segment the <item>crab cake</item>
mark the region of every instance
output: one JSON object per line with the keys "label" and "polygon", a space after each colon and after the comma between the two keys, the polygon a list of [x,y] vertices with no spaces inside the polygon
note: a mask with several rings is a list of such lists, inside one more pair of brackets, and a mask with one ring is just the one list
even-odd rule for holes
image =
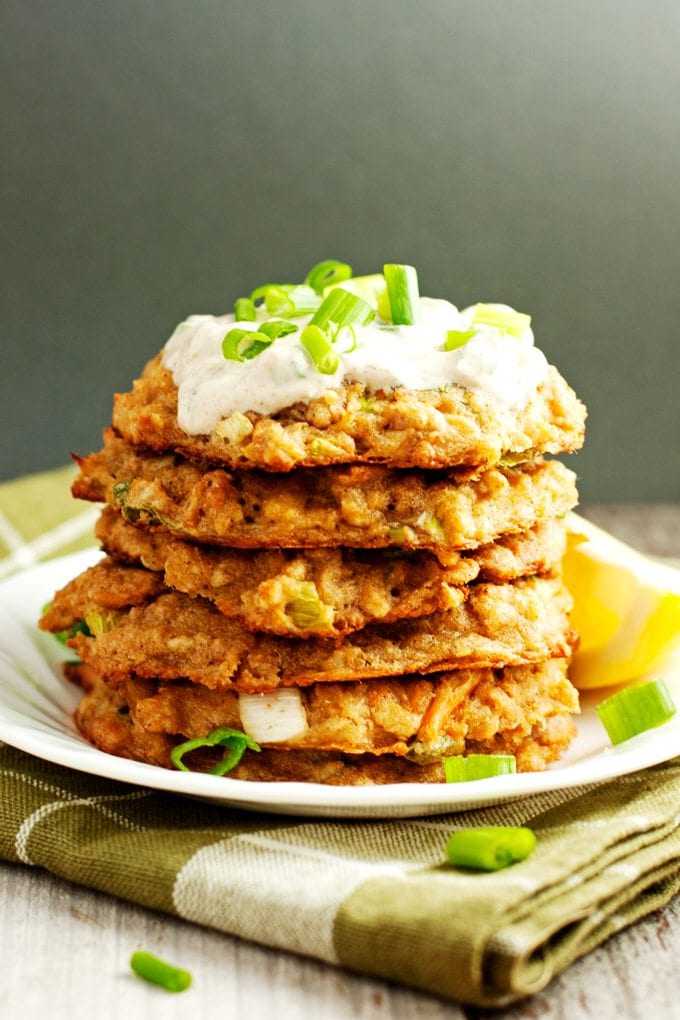
{"label": "crab cake", "polygon": [[[76,716],[79,729],[98,746],[111,753],[169,766],[170,750],[185,739],[199,737],[219,727],[244,729],[265,748],[264,757],[247,752],[238,778],[262,778],[263,769],[269,779],[299,778],[300,769],[309,781],[325,782],[344,759],[350,767],[337,770],[362,782],[393,781],[395,762],[402,762],[401,781],[441,780],[441,760],[445,755],[475,753],[515,754],[519,769],[538,770],[557,757],[574,733],[573,715],[578,712],[578,694],[567,678],[567,660],[555,659],[529,666],[458,671],[423,677],[406,676],[395,680],[324,684],[285,692],[295,698],[299,717],[297,733],[269,738],[265,724],[269,703],[267,696],[219,692],[191,684],[129,679],[112,689],[86,666],[71,667],[72,676],[87,690]],[[207,760],[204,752],[197,753],[198,762]]]}
{"label": "crab cake", "polygon": [[354,382],[328,389],[307,402],[299,402],[269,415],[238,411],[216,423],[209,435],[190,435],[178,425],[178,388],[159,355],[148,364],[130,393],[116,395],[112,424],[129,443],[159,452],[176,451],[187,457],[235,468],[255,468],[276,472],[328,464],[372,463],[431,469],[473,465],[490,467],[502,461],[513,462],[575,450],[583,444],[585,408],[553,366],[529,403],[508,408],[495,399],[455,385],[421,391],[400,387],[373,392]]}
{"label": "crab cake", "polygon": [[[526,533],[499,538],[498,542],[459,554],[445,567],[431,553],[335,548],[300,550],[286,549],[244,550],[197,545],[160,532],[137,527],[125,521],[122,515],[107,507],[99,518],[94,532],[111,558],[162,573],[165,587],[211,600],[223,615],[239,621],[246,629],[299,637],[340,637],[376,621],[391,622],[451,608],[460,600],[459,588],[475,580],[500,582],[538,573],[558,572],[567,541],[564,521],[549,520]],[[92,569],[105,573],[112,569],[111,559]]]}
{"label": "crab cake", "polygon": [[327,467],[302,469],[279,476],[254,471],[237,473],[203,466],[173,455],[160,456],[139,452],[107,429],[104,449],[79,460],[80,472],[73,486],[74,496],[119,508],[128,521],[153,527],[203,543],[240,547],[313,547],[346,546],[358,548],[394,547],[431,550],[445,563],[456,550],[477,548],[503,535],[524,531],[547,519],[562,516],[577,504],[575,475],[558,461],[533,461],[514,467],[493,468],[476,473],[403,471],[377,466]]}
{"label": "crab cake", "polygon": [[[162,679],[186,678],[217,690],[231,689],[259,692],[279,687],[464,668],[522,664],[570,655],[572,636],[568,621],[571,600],[559,578],[530,578],[504,584],[479,583],[468,587],[456,608],[392,624],[373,624],[340,640],[312,638],[305,641],[268,635],[256,635],[221,614],[210,601],[171,591],[149,599],[141,578],[139,597],[127,611],[94,613],[86,580],[75,595],[73,587],[55,595],[49,614],[40,622],[43,629],[69,629],[87,617],[89,633],[80,630],[69,639],[70,646],[104,679],[118,684],[131,675]],[[138,575],[140,568],[127,568]]]}

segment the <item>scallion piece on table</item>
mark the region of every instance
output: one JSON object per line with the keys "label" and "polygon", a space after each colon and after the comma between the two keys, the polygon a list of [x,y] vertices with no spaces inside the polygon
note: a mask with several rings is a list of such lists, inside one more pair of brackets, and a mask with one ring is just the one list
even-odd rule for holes
{"label": "scallion piece on table", "polygon": [[476,331],[472,328],[467,330],[451,330],[447,331],[447,335],[444,345],[444,351],[450,351],[458,349],[463,346],[474,336]]}
{"label": "scallion piece on table", "polygon": [[385,264],[383,270],[387,287],[392,323],[396,325],[407,325],[414,324],[419,318],[419,293],[417,273],[414,267],[406,265],[392,264]]}
{"label": "scallion piece on table", "polygon": [[444,769],[446,781],[450,783],[455,782],[464,782],[490,778],[516,772],[516,758],[511,755],[498,755],[472,754],[467,756],[449,756],[444,759]]}
{"label": "scallion piece on table", "polygon": [[531,316],[508,308],[499,308],[492,305],[478,303],[475,308],[473,319],[473,325],[485,325],[509,334],[521,339],[531,323]]}
{"label": "scallion piece on table", "polygon": [[323,330],[328,329],[331,324],[338,329],[343,327],[356,325],[363,326],[371,322],[375,316],[375,312],[363,298],[341,288],[337,288],[328,293],[311,319],[310,324]]}
{"label": "scallion piece on table", "polygon": [[130,967],[137,976],[149,982],[162,987],[171,992],[180,992],[189,988],[192,982],[192,977],[190,972],[172,965],[145,951],[140,950],[133,953],[130,960]]}
{"label": "scallion piece on table", "polygon": [[300,341],[309,355],[318,371],[323,374],[333,375],[339,367],[339,356],[324,330],[317,326],[310,324],[302,332]]}
{"label": "scallion piece on table", "polygon": [[671,718],[676,712],[676,707],[663,679],[635,684],[620,691],[606,699],[597,706],[597,713],[607,732],[612,744],[616,745],[642,732],[660,726]]}
{"label": "scallion piece on table", "polygon": [[254,303],[249,297],[243,297],[236,300],[234,308],[235,321],[256,321],[256,311]]}
{"label": "scallion piece on table", "polygon": [[454,866],[478,870],[491,871],[499,870],[528,857],[535,848],[536,838],[532,830],[525,827],[499,826],[491,826],[456,831],[449,838],[446,845],[446,854],[448,862]]}
{"label": "scallion piece on table", "polygon": [[272,339],[263,332],[234,328],[227,333],[222,342],[222,352],[225,359],[240,362],[251,360],[272,344]]}
{"label": "scallion piece on table", "polygon": [[305,279],[304,284],[312,288],[317,294],[321,294],[326,287],[338,284],[352,277],[352,268],[348,264],[335,260],[325,260],[315,265],[310,271]]}
{"label": "scallion piece on table", "polygon": [[183,763],[183,757],[192,751],[206,747],[213,747],[219,744],[227,749],[227,753],[208,773],[216,775],[223,775],[237,765],[246,749],[261,751],[261,746],[245,733],[229,728],[217,728],[204,737],[193,738],[175,747],[171,753],[172,764],[178,769],[184,771],[192,771]]}

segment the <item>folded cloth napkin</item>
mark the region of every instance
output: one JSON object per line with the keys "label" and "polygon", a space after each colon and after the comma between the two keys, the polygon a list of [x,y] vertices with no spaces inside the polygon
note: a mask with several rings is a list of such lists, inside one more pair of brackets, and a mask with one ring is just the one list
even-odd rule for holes
{"label": "folded cloth napkin", "polygon": [[[0,858],[42,867],[66,879],[242,937],[486,1007],[503,1005],[543,988],[557,972],[617,931],[667,902],[680,887],[680,758],[605,784],[553,792],[494,807],[434,818],[381,821],[326,821],[246,812],[135,787],[64,769],[0,744]],[[0,565],[5,573],[91,541],[92,517],[67,498],[68,470],[0,485]],[[530,825],[538,839],[531,858],[492,874],[459,871],[445,864],[445,842],[455,828],[496,825]]]}
{"label": "folded cloth napkin", "polygon": [[[0,857],[41,867],[69,880],[266,945],[316,957],[328,962],[404,983],[461,1001],[485,1006],[506,1004],[544,987],[555,974],[615,932],[668,901],[680,887],[680,759],[599,786],[552,793],[491,808],[430,819],[340,822],[272,816],[228,809],[76,773],[0,746]],[[446,837],[457,828],[490,824],[528,824],[537,834],[537,846],[531,858],[497,873],[469,873],[444,864]]]}

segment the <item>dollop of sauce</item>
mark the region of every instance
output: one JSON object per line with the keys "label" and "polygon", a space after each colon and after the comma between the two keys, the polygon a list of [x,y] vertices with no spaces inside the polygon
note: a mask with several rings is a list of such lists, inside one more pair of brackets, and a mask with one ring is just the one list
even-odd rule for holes
{"label": "dollop of sauce", "polygon": [[370,391],[404,388],[416,390],[458,385],[509,408],[525,407],[547,376],[548,364],[544,354],[534,346],[533,332],[528,326],[520,339],[487,326],[480,326],[464,346],[452,351],[443,350],[448,330],[469,330],[474,314],[474,307],[460,311],[449,301],[420,297],[420,320],[412,325],[391,326],[377,320],[365,327],[355,328],[356,347],[340,354],[338,370],[332,375],[320,374],[298,338],[312,316],[292,319],[299,331],[277,339],[256,357],[241,363],[224,359],[221,341],[234,326],[253,331],[270,316],[259,311],[258,322],[235,322],[233,316],[192,315],[178,326],[163,349],[162,360],[178,388],[178,425],[186,434],[207,434],[233,412],[254,411],[267,416],[298,402],[306,402],[347,382],[358,382]]}

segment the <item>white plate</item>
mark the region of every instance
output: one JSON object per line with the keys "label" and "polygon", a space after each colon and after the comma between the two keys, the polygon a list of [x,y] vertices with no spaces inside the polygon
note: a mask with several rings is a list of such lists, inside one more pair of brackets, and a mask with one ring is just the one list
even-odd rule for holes
{"label": "white plate", "polygon": [[[71,717],[80,694],[62,678],[60,666],[65,650],[52,636],[39,631],[34,623],[56,589],[99,558],[96,551],[88,551],[42,564],[0,583],[0,740],[43,759],[87,773],[252,810],[326,817],[406,817],[474,808],[535,794],[614,778],[671,759],[680,751],[680,713],[663,726],[642,734],[612,749],[593,708],[608,692],[584,693],[577,737],[562,760],[545,772],[516,774],[462,784],[399,784],[365,787],[333,787],[309,783],[258,783],[200,774],[178,772],[111,756],[96,749],[79,736]],[[680,655],[653,674],[663,677],[680,705]]]}

